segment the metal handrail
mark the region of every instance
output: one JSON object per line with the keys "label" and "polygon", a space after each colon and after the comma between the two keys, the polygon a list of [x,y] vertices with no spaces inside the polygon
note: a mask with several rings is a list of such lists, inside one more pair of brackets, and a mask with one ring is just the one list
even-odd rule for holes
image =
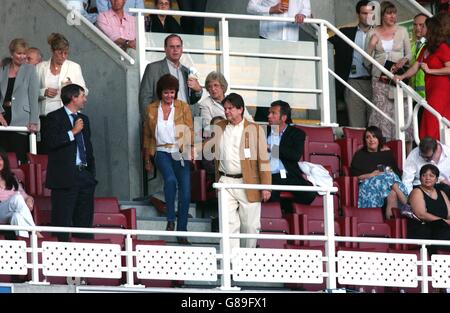
{"label": "metal handrail", "polygon": [[27,127],[23,126],[11,126],[3,127],[5,126],[0,126],[0,132],[4,131],[7,132],[24,132],[29,133],[30,138],[29,139],[29,147],[30,153],[35,154],[37,154],[37,142],[36,133],[30,132],[30,131]]}
{"label": "metal handrail", "polygon": [[408,0],[408,2],[416,8],[422,13],[430,17],[434,15],[430,12],[419,3],[417,1],[413,0]]}

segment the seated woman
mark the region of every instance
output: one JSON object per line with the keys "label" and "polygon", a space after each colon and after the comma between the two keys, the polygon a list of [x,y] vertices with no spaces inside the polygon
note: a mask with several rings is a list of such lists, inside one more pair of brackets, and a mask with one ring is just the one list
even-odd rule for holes
{"label": "seated woman", "polygon": [[[175,197],[178,189],[179,206],[176,231],[186,231],[187,227],[191,188],[190,187],[190,169],[194,151],[193,146],[194,140],[192,115],[188,104],[176,99],[179,88],[179,80],[172,75],[166,74],[157,81],[157,90],[158,100],[149,104],[146,109],[144,128],[144,157],[146,170],[152,172],[155,165],[162,175],[164,183],[164,192],[167,209],[167,231],[175,231]],[[182,244],[190,244],[185,237],[179,237],[178,242]]]}
{"label": "seated woman", "polygon": [[[425,164],[420,171],[420,180],[421,184],[411,192],[409,200],[413,212],[421,221],[414,219],[408,219],[407,223],[408,229],[407,234],[407,238],[416,239],[450,240],[450,202],[446,194],[442,191],[437,190],[435,186],[438,181],[439,175],[439,170],[434,164]],[[450,251],[450,246],[435,246],[429,249],[432,253],[438,249]]]}
{"label": "seated woman", "polygon": [[357,176],[360,181],[358,199],[358,208],[382,207],[386,209],[385,215],[387,219],[392,218],[392,208],[398,206],[398,201],[405,205],[407,202],[407,190],[399,177],[399,172],[392,153],[387,147],[383,147],[383,136],[379,128],[374,126],[368,126],[364,133],[363,144],[363,148],[357,151],[353,157],[350,170],[351,176]]}
{"label": "seated woman", "polygon": [[[168,34],[177,33],[181,33],[181,28],[179,24],[176,19],[172,16],[168,15],[155,15],[153,14],[145,17],[145,32],[170,33]],[[155,0],[155,8],[159,10],[171,10],[171,0]]]}
{"label": "seated woman", "polygon": [[[34,199],[25,192],[11,171],[8,158],[6,153],[0,151],[0,224],[6,224],[22,226],[35,226],[32,216],[30,211],[33,209]],[[23,237],[27,237],[29,236],[27,231],[16,231],[16,235]],[[38,233],[37,233],[38,237],[43,237]]]}

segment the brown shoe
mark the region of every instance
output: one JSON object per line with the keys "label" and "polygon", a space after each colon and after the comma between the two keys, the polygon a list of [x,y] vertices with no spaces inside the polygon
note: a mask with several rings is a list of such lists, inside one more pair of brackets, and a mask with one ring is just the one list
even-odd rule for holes
{"label": "brown shoe", "polygon": [[165,202],[162,201],[157,198],[152,196],[149,200],[150,200],[150,202],[156,209],[160,215],[166,215],[167,211]]}
{"label": "brown shoe", "polygon": [[171,221],[169,221],[167,222],[166,231],[174,231],[175,229],[175,222]]}

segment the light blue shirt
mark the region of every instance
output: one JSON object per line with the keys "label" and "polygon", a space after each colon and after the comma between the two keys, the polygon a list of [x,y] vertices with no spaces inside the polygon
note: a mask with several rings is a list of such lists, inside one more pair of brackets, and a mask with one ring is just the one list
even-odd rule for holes
{"label": "light blue shirt", "polygon": [[[70,114],[73,114],[65,105],[64,108],[71,122],[72,126],[74,125],[74,119],[72,115]],[[80,156],[80,153],[77,145],[76,163],[76,165],[78,165],[82,164]],[[67,132],[70,139],[70,141],[74,141],[75,139],[74,135],[72,131],[73,130],[71,130]]]}
{"label": "light blue shirt", "polygon": [[[360,53],[355,50],[353,54],[352,68],[356,68],[356,72],[355,72],[351,70],[350,73],[349,78],[365,77],[370,76],[369,72],[367,70],[363,65],[364,58],[363,57]],[[355,40],[355,44],[359,46],[363,50],[365,46],[365,42],[367,35],[368,34],[363,31],[362,31],[360,27],[358,25]]]}
{"label": "light blue shirt", "polygon": [[[143,9],[145,8],[144,4],[144,0],[126,0],[126,2],[124,6],[124,12],[131,15],[136,15],[129,12],[130,7],[131,8]],[[111,9],[111,4],[110,0],[97,0],[96,3],[98,12],[101,13]]]}
{"label": "light blue shirt", "polygon": [[287,127],[284,130],[279,133],[277,133],[272,129],[270,134],[268,137],[268,145],[270,148],[270,166],[272,174],[274,174],[278,173],[282,170],[286,170],[283,164],[280,160],[278,155],[274,156],[272,153],[273,147],[275,145],[279,146],[283,134]]}

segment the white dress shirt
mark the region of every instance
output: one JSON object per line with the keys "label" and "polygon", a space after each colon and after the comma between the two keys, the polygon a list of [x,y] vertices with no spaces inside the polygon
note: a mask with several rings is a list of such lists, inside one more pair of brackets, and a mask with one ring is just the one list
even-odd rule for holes
{"label": "white dress shirt", "polygon": [[[299,37],[299,25],[295,23],[260,21],[260,36],[267,39],[274,40],[298,41]],[[293,17],[298,14],[302,14],[306,17],[311,17],[311,9],[310,0],[289,0],[289,7],[288,11],[282,14],[272,14],[272,16],[287,17]],[[269,11],[271,7],[279,3],[279,0],[250,0],[247,7],[247,11],[249,14],[270,16]]]}
{"label": "white dress shirt", "polygon": [[270,148],[270,166],[272,174],[275,174],[280,173],[281,170],[285,170],[285,168],[283,164],[279,158],[279,152],[277,156],[272,153],[273,149],[274,144],[275,145],[279,147],[280,145],[281,139],[283,134],[286,129],[286,127],[284,130],[278,133],[271,129],[271,133],[268,137],[268,145]]}
{"label": "white dress shirt", "polygon": [[186,88],[183,88],[183,86],[187,86],[187,83],[184,78],[183,74],[181,70],[181,63],[177,68],[175,64],[167,59],[166,59],[170,73],[170,74],[178,79],[179,83],[179,88],[177,96],[177,99],[189,103],[188,99],[188,95],[186,93]]}
{"label": "white dress shirt", "polygon": [[445,145],[438,142],[442,148],[442,152],[439,160],[437,163],[433,161],[429,162],[425,161],[419,154],[419,147],[417,147],[411,151],[408,157],[407,157],[403,171],[402,180],[410,194],[414,186],[420,185],[420,170],[423,165],[428,164],[432,164],[438,167],[440,173],[439,182],[443,180],[450,181],[450,147]]}
{"label": "white dress shirt", "polygon": [[219,171],[228,174],[242,174],[240,159],[240,147],[243,133],[244,129],[244,119],[237,125],[232,125],[230,122],[225,128],[224,133],[221,139],[220,146],[220,162]]}
{"label": "white dress shirt", "polygon": [[[174,104],[172,103],[170,108],[170,112],[167,120],[164,120],[164,115],[161,104],[158,109],[158,118],[156,128],[156,137],[157,151],[172,153],[178,151],[176,144],[175,132],[174,113],[175,109],[174,108]],[[169,147],[163,147],[159,145],[174,145]]]}

